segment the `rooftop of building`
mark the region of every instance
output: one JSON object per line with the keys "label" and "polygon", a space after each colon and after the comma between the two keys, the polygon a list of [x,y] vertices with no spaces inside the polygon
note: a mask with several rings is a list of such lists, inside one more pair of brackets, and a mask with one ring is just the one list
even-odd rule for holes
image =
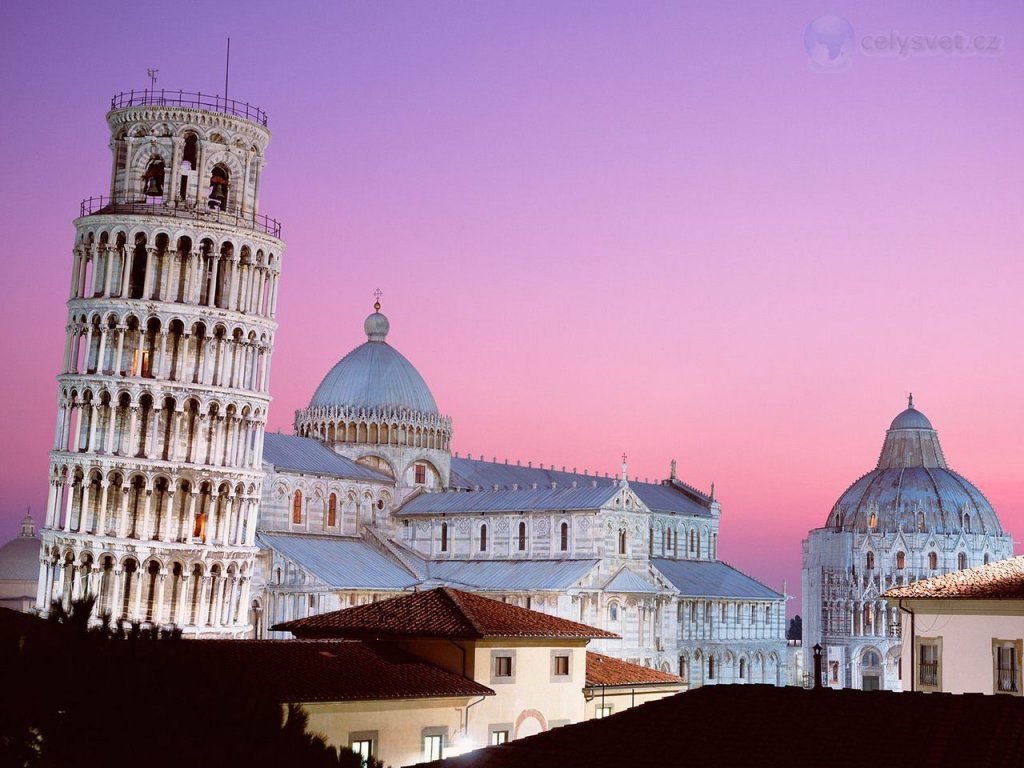
{"label": "rooftop of building", "polygon": [[594,652],[588,651],[586,655],[586,686],[591,687],[666,685],[684,685],[682,678],[654,669],[627,662],[622,660]]}
{"label": "rooftop of building", "polygon": [[625,765],[670,766],[685,763],[727,766],[760,765],[818,766],[861,768],[868,761],[866,749],[885,763],[910,768],[929,766],[1018,766],[1024,754],[1024,701],[1016,697],[803,689],[757,685],[706,686],[625,710],[610,716],[556,728],[536,735],[427,764],[441,768],[563,768],[568,765],[615,768]]}
{"label": "rooftop of building", "polygon": [[566,639],[617,638],[615,634],[593,627],[522,608],[475,594],[447,587],[433,589],[278,624],[272,628],[277,631],[288,631],[301,638],[329,637],[394,639],[415,638],[481,639],[490,637]]}
{"label": "rooftop of building", "polygon": [[951,572],[890,589],[883,595],[889,599],[946,599],[1017,600],[1024,599],[1024,557],[1014,557],[973,568]]}
{"label": "rooftop of building", "polygon": [[267,432],[264,437],[263,454],[263,461],[272,465],[278,470],[330,476],[340,478],[392,483],[393,479],[383,473],[357,463],[336,453],[317,440],[311,438]]}

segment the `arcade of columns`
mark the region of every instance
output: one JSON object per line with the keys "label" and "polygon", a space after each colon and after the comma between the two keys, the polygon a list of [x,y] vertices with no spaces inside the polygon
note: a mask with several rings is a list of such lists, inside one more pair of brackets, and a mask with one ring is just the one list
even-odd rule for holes
{"label": "arcade of columns", "polygon": [[[240,637],[249,631],[249,596],[262,475],[261,462],[282,244],[276,222],[255,218],[228,223],[216,213],[203,217],[204,206],[192,204],[186,217],[160,193],[172,184],[153,185],[149,168],[187,133],[211,168],[183,169],[215,181],[231,167],[220,144],[233,132],[246,135],[248,149],[232,147],[234,153],[248,154],[245,167],[260,164],[269,133],[255,121],[209,110],[179,110],[171,116],[160,105],[113,110],[107,117],[113,132],[148,133],[155,123],[176,134],[153,139],[150,157],[135,140],[136,165],[114,174],[118,185],[139,189],[147,203],[105,207],[77,219],[66,344],[61,374],[36,607],[44,615],[52,602],[95,596],[94,614],[157,624],[174,623],[192,635]],[[255,191],[241,189],[230,196],[255,201]],[[115,163],[125,155],[113,141]]]}

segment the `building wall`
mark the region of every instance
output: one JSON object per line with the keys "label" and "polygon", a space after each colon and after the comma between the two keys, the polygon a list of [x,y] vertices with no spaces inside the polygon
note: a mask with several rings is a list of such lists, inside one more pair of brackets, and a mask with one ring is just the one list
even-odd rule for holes
{"label": "building wall", "polygon": [[[941,641],[940,670],[941,683],[938,690],[950,693],[995,693],[993,640],[1024,641],[1024,601],[991,600],[987,601],[954,600],[936,601],[906,601],[902,602],[914,612],[913,640],[911,634],[909,614],[904,614],[905,642],[902,649],[903,679],[904,690],[929,690],[920,684],[919,672],[914,655],[915,640],[927,642],[937,638]],[[1021,660],[1018,646],[1017,672],[1019,693]]]}
{"label": "building wall", "polygon": [[[601,716],[612,715],[638,705],[673,695],[686,689],[683,685],[642,685],[640,686],[616,686],[587,688],[584,692],[585,701],[584,712],[584,718],[588,720]],[[608,712],[604,715],[599,712],[602,708],[607,708]]]}

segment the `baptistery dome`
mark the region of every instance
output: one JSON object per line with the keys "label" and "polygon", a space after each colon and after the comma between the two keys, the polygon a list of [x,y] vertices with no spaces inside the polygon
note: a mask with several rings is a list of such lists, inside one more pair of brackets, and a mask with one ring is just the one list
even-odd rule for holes
{"label": "baptistery dome", "polygon": [[408,410],[428,414],[437,414],[438,410],[434,399],[427,385],[415,367],[399,352],[385,341],[390,328],[389,320],[377,310],[366,318],[364,327],[368,340],[348,353],[330,370],[316,390],[310,402],[310,408],[333,407],[373,410]]}
{"label": "baptistery dome", "polygon": [[834,506],[827,525],[836,530],[853,531],[953,533],[960,532],[1001,535],[1003,531],[995,512],[981,491],[965,478],[948,467],[936,432],[925,415],[916,409],[911,398],[908,408],[895,417],[888,429],[876,468],[853,483],[840,497]]}

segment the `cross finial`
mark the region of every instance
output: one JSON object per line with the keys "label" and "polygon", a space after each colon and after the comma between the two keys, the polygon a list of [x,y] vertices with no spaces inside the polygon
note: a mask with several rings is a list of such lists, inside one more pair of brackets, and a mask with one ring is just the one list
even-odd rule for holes
{"label": "cross finial", "polygon": [[155,89],[156,76],[159,71],[158,69],[147,68],[147,75],[150,80],[150,88],[151,90]]}
{"label": "cross finial", "polygon": [[382,292],[378,287],[373,293],[375,300],[374,307],[375,311],[379,311],[381,307],[380,300]]}
{"label": "cross finial", "polygon": [[908,409],[912,409],[914,408],[913,399],[913,395],[911,391],[908,396]]}

